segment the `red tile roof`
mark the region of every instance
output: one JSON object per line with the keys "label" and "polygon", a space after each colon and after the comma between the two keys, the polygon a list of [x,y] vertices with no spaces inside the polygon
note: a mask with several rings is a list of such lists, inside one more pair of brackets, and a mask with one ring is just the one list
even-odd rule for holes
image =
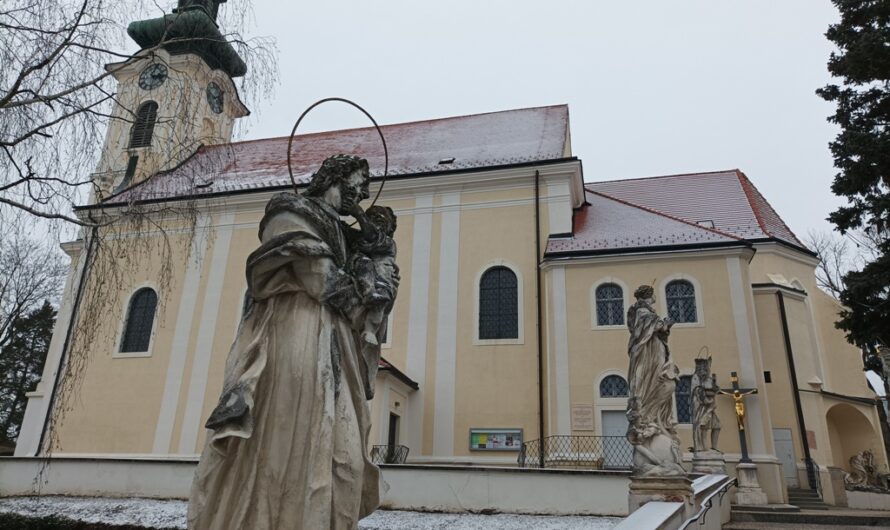
{"label": "red tile roof", "polygon": [[775,239],[805,250],[804,246],[745,175],[739,170],[586,183],[588,204],[575,213],[573,238],[555,238],[548,242],[547,252],[552,255],[568,253],[589,254],[624,252],[634,249],[644,250],[659,247],[730,245],[768,239]]}
{"label": "red tile roof", "polygon": [[[567,156],[568,110],[567,105],[558,105],[382,126],[390,154],[389,175],[404,175],[477,168],[559,159]],[[196,154],[176,169],[159,174],[136,186],[106,200],[106,205],[136,200],[154,200],[185,196],[246,191],[290,185],[287,166],[288,136],[200,148]],[[374,176],[382,175],[384,167],[383,149],[375,128],[361,128],[296,136],[292,153],[294,173],[299,183],[305,183],[324,158],[337,153],[354,154],[368,159]],[[454,158],[453,162],[443,164],[439,162]]]}

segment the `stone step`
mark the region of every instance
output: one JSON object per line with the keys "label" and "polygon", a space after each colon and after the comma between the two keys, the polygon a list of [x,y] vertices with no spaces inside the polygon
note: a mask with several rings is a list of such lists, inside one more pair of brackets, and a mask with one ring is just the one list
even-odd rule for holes
{"label": "stone step", "polygon": [[850,513],[834,510],[827,510],[823,513],[808,510],[799,512],[755,511],[740,511],[733,507],[731,514],[731,522],[746,523],[752,522],[773,523],[781,523],[803,525],[813,525],[817,524],[830,525],[867,526],[890,526],[890,515],[883,513],[878,514]]}
{"label": "stone step", "polygon": [[799,512],[800,508],[797,506],[789,504],[775,504],[771,505],[758,505],[754,506],[748,505],[732,505],[731,509],[734,512],[761,512],[765,511],[772,512]]}

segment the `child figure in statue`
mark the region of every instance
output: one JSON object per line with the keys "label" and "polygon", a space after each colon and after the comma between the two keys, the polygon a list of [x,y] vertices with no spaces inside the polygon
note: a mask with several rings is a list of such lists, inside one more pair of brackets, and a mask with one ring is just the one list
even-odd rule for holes
{"label": "child figure in statue", "polygon": [[[393,236],[397,226],[396,218],[391,208],[377,205],[369,207],[366,212],[357,207],[353,213],[361,228],[359,233],[354,232],[350,238],[351,267],[356,279],[363,306],[367,309],[363,328],[360,335],[362,355],[370,374],[375,376],[380,356],[380,342],[383,336],[385,320],[392,308],[399,282],[399,269],[395,261],[397,249]],[[373,396],[373,387],[368,392]]]}

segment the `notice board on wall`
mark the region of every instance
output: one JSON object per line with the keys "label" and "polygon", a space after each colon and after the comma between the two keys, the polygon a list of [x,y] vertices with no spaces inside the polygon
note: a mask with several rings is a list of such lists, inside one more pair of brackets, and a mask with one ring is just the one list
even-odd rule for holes
{"label": "notice board on wall", "polygon": [[477,451],[520,451],[523,440],[523,431],[521,428],[513,429],[493,429],[475,428],[470,430],[469,438],[470,450]]}

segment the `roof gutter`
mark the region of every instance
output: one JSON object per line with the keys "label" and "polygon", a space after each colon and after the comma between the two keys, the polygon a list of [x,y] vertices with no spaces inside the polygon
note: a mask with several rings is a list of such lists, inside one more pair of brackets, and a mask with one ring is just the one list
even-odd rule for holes
{"label": "roof gutter", "polygon": [[747,241],[722,241],[707,243],[653,246],[588,250],[581,250],[557,252],[548,252],[544,254],[545,261],[555,261],[606,256],[680,252],[690,252],[705,249],[732,248],[746,248],[753,249],[753,244]]}

